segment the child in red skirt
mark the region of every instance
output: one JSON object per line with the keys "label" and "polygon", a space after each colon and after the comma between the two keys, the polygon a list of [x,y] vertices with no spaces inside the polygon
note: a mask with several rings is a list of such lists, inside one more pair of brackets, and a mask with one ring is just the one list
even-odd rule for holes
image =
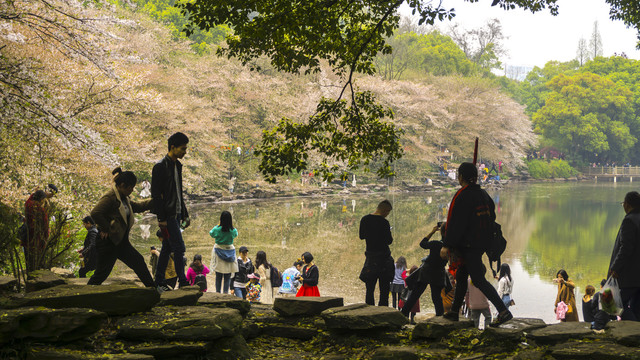
{"label": "child in red skirt", "polygon": [[312,296],[319,297],[320,295],[319,291],[317,286],[319,277],[319,272],[317,266],[313,262],[313,257],[311,253],[305,252],[302,256],[305,265],[301,271],[301,275],[297,278],[302,284],[301,288],[297,291],[296,297],[307,296]]}
{"label": "child in red skirt", "polygon": [[[420,306],[419,299],[418,299],[410,311],[410,322],[411,324],[415,324],[414,318],[416,314],[416,313],[420,312]],[[402,278],[405,279],[413,272],[419,269],[416,265],[413,265],[409,270],[405,270],[402,274]],[[399,306],[401,309],[404,305],[404,300],[400,299],[399,302]]]}

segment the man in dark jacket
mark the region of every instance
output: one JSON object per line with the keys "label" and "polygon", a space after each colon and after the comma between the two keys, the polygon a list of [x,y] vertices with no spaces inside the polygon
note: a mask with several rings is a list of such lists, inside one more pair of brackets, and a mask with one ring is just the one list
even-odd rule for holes
{"label": "man in dark jacket", "polygon": [[184,202],[182,182],[182,165],[179,160],[185,156],[189,140],[185,134],[179,132],[172,135],[168,140],[168,154],[153,166],[151,190],[155,213],[157,217],[159,226],[164,236],[163,244],[158,261],[155,276],[155,281],[160,292],[170,290],[165,281],[165,273],[170,255],[173,251],[175,268],[177,274],[180,287],[189,286],[185,275],[183,259],[185,250],[185,245],[182,237],[181,230],[189,226],[190,222],[188,212]]}
{"label": "man in dark jacket", "polygon": [[467,290],[469,276],[473,283],[494,305],[499,313],[492,326],[496,326],[514,318],[500,298],[496,290],[485,278],[485,271],[483,267],[482,256],[488,247],[490,239],[493,234],[493,226],[496,218],[494,210],[495,206],[490,196],[477,183],[478,173],[474,163],[462,163],[458,170],[458,177],[459,183],[462,187],[454,196],[450,205],[447,222],[446,234],[441,252],[442,258],[450,258],[457,265],[456,274],[456,286],[454,300],[450,311],[443,316],[451,320],[458,320],[459,312]]}
{"label": "man in dark jacket", "polygon": [[389,246],[393,241],[390,224],[386,219],[392,209],[392,204],[387,200],[383,200],[377,207],[374,213],[366,215],[361,219],[359,231],[359,237],[366,241],[365,262],[359,278],[365,283],[366,289],[366,293],[365,302],[370,305],[375,305],[374,294],[376,283],[379,283],[380,296],[378,306],[388,306],[390,285],[394,275],[394,260],[391,256],[391,252]]}
{"label": "man in dark jacket", "polygon": [[617,278],[620,289],[624,310],[622,317],[623,320],[627,320],[640,321],[640,193],[633,191],[627,193],[622,204],[626,215],[622,222],[613,249],[609,269],[609,275]]}

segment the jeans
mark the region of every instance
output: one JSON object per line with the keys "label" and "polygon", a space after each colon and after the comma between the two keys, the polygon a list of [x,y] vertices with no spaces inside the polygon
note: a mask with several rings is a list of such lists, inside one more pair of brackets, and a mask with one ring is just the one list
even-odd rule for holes
{"label": "jeans", "polygon": [[246,299],[246,292],[247,294],[246,288],[236,287],[234,287],[234,295],[239,298],[244,299]]}
{"label": "jeans", "polygon": [[634,287],[632,288],[620,288],[620,291],[624,309],[623,313],[621,315],[622,320],[640,321],[640,287]]}
{"label": "jeans", "polygon": [[[231,273],[227,273],[225,274],[217,272],[215,272],[216,276],[215,284],[216,288],[216,292],[221,293],[221,289],[222,289],[224,294],[228,294],[229,292],[230,285]],[[222,284],[222,283],[224,279],[224,284]]]}
{"label": "jeans", "polygon": [[507,308],[507,310],[510,306],[511,298],[510,294],[506,294],[502,296],[502,301]]}
{"label": "jeans", "polygon": [[389,306],[389,301],[390,283],[387,278],[384,280],[378,277],[365,282],[366,290],[366,296],[365,300],[366,304],[371,305],[375,305],[374,293],[377,281],[379,284],[380,292],[378,306]]}
{"label": "jeans", "polygon": [[464,252],[461,257],[463,261],[462,265],[456,270],[456,285],[454,299],[450,312],[458,313],[462,305],[468,286],[468,279],[470,276],[473,283],[487,298],[495,307],[499,314],[507,309],[507,308],[498,294],[496,289],[489,283],[485,277],[486,269],[483,268],[482,258],[483,252]]}
{"label": "jeans", "polygon": [[185,275],[184,268],[185,267],[184,260],[185,245],[180,230],[180,217],[178,216],[174,218],[167,219],[167,229],[169,233],[169,239],[164,239],[163,244],[158,261],[155,277],[155,281],[158,286],[165,285],[165,274],[170,254],[174,252],[174,260],[175,270],[178,277],[179,286],[182,287],[189,285]]}

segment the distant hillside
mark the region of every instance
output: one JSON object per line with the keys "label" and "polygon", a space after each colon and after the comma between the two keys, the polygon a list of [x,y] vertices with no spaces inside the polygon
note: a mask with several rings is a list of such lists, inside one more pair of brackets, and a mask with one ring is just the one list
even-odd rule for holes
{"label": "distant hillside", "polygon": [[[251,149],[259,144],[262,130],[270,128],[283,116],[303,120],[312,113],[320,96],[335,96],[339,79],[327,72],[306,76],[295,76],[275,73],[264,60],[261,73],[252,72],[235,61],[208,55],[196,55],[186,41],[178,42],[173,40],[169,29],[143,15],[120,9],[100,9],[100,15],[119,20],[109,23],[108,60],[137,79],[130,91],[139,91],[147,111],[130,110],[127,106],[113,108],[114,115],[103,120],[99,112],[82,120],[82,126],[98,135],[104,153],[77,155],[85,150],[71,145],[60,147],[69,154],[57,154],[50,160],[49,171],[19,175],[37,178],[40,183],[52,181],[51,177],[59,176],[69,185],[69,179],[79,178],[95,187],[85,192],[88,201],[92,202],[110,181],[109,172],[117,163],[135,171],[141,179],[149,178],[152,165],[166,153],[166,137],[176,131],[186,132],[191,138],[189,153],[185,159],[186,188],[191,192],[227,191],[230,176],[237,179],[236,189],[241,191],[257,184],[265,185],[257,171],[257,160],[251,154]],[[471,157],[474,136],[480,137],[480,157],[494,161],[502,160],[508,170],[513,171],[521,165],[527,148],[537,143],[531,124],[522,107],[502,93],[486,79],[459,77],[429,77],[419,81],[385,81],[375,77],[359,77],[356,82],[362,89],[371,90],[396,112],[395,122],[405,130],[405,157],[396,164],[399,180],[417,181],[437,167],[437,157],[445,147],[459,161]],[[30,185],[17,181],[9,184],[15,191],[9,195],[26,194]],[[74,164],[60,171],[60,158]],[[372,182],[375,176],[367,173],[361,178]],[[91,168],[90,173],[80,172],[80,168]],[[26,150],[26,163],[31,150]],[[9,160],[8,166],[18,167]],[[43,46],[42,52],[51,51]],[[106,174],[96,179],[96,174]]]}

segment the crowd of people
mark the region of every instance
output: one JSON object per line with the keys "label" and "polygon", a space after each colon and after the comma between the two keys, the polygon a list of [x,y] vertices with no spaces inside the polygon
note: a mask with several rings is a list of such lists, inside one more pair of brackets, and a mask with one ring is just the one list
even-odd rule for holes
{"label": "crowd of people", "polygon": [[[135,202],[129,198],[138,181],[135,173],[117,168],[113,171],[113,185],[100,199],[83,222],[88,232],[83,248],[78,251],[82,259],[81,277],[92,271],[88,284],[99,285],[107,279],[117,259],[133,270],[144,285],[157,288],[160,292],[191,285],[199,286],[202,291],[208,291],[207,274],[215,274],[215,292],[230,293],[253,302],[273,303],[275,296],[318,296],[319,271],[312,254],[306,252],[281,274],[269,261],[265,251],[256,251],[255,262],[248,257],[249,249],[242,245],[237,253],[233,242],[238,235],[230,212],[222,211],[219,223],[208,232],[214,241],[209,267],[204,265],[202,255],[196,254],[186,272],[185,244],[181,232],[191,224],[183,196],[181,159],[185,156],[189,141],[187,135],[176,133],[168,139],[168,154],[153,166],[151,185],[144,188],[150,192],[150,199]],[[497,290],[486,278],[486,269],[482,259],[494,234],[495,208],[493,200],[478,184],[478,168],[473,163],[462,163],[457,170],[456,178],[461,186],[451,200],[446,221],[438,222],[419,245],[430,252],[419,265],[409,267],[404,256],[394,262],[390,247],[393,242],[390,224],[386,218],[392,210],[392,204],[387,200],[380,202],[374,212],[361,218],[358,236],[365,241],[365,261],[359,276],[365,285],[365,303],[376,305],[374,293],[377,285],[379,292],[378,306],[389,306],[390,293],[393,307],[398,309],[413,322],[415,314],[420,311],[419,298],[429,285],[436,315],[457,322],[462,310],[480,326],[480,315],[484,316],[484,325],[496,326],[514,318],[509,307],[515,304],[512,294],[514,281],[508,264],[502,264],[499,270]],[[622,204],[626,214],[616,239],[607,276],[598,292],[590,285],[582,299],[583,318],[599,330],[611,319],[640,320],[640,262],[635,261],[640,255],[640,193],[634,191],[627,193]],[[27,271],[34,270],[35,259],[48,235],[48,216],[44,201],[55,193],[52,186],[50,192],[36,191],[26,202],[26,221],[27,235],[24,243]],[[150,210],[156,215],[159,228],[157,235],[163,243],[160,249],[151,248],[152,277],[142,255],[131,245],[129,237],[135,214]],[[556,275],[558,290],[554,308],[557,318],[562,321],[579,321],[573,282],[562,268]],[[492,303],[497,313],[491,315],[488,304]],[[439,231],[443,240],[430,239]],[[612,301],[619,306],[609,306]]]}

